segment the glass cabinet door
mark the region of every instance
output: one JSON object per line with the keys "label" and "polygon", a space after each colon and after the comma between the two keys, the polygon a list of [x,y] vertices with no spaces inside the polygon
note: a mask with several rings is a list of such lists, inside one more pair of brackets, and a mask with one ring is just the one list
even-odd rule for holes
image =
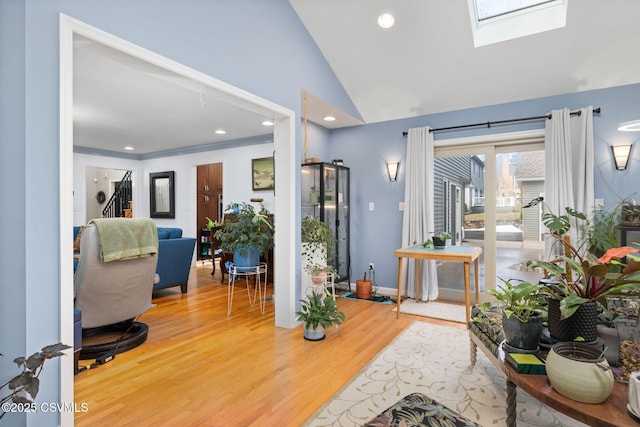
{"label": "glass cabinet door", "polygon": [[301,190],[302,217],[309,216],[318,218],[331,228],[337,241],[335,251],[335,260],[327,260],[338,272],[338,281],[350,280],[349,273],[349,169],[343,166],[326,163],[309,163],[302,165]]}

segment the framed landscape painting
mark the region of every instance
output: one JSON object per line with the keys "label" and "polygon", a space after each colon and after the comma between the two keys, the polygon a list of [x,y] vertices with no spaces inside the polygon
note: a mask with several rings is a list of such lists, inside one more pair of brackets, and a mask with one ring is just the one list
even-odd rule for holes
{"label": "framed landscape painting", "polygon": [[252,188],[254,191],[265,190],[274,190],[274,161],[273,157],[262,158],[252,159]]}

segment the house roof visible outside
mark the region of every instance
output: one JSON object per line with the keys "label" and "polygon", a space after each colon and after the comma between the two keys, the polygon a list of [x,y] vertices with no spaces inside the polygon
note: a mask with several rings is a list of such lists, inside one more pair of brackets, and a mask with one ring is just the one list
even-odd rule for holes
{"label": "house roof visible outside", "polygon": [[516,164],[515,176],[517,180],[544,179],[545,168],[544,161],[544,151],[540,150],[536,151],[527,151],[518,153]]}

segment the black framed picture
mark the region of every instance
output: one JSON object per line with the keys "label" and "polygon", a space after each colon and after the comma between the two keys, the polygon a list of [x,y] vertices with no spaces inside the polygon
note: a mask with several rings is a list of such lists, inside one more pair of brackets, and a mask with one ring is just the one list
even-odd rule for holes
{"label": "black framed picture", "polygon": [[273,157],[252,159],[252,188],[254,191],[267,190],[273,190],[275,181],[274,178],[274,161]]}

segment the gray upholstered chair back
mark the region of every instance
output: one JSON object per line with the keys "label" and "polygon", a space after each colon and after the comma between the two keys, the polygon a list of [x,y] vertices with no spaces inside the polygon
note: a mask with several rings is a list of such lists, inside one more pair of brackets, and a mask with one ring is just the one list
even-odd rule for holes
{"label": "gray upholstered chair back", "polygon": [[80,258],[74,279],[75,299],[75,308],[82,310],[82,325],[83,329],[109,325],[135,318],[149,309],[152,305],[151,301],[156,269],[157,255],[128,260],[121,260],[102,263],[100,259],[98,233],[95,225],[89,223],[83,232],[81,242]]}

